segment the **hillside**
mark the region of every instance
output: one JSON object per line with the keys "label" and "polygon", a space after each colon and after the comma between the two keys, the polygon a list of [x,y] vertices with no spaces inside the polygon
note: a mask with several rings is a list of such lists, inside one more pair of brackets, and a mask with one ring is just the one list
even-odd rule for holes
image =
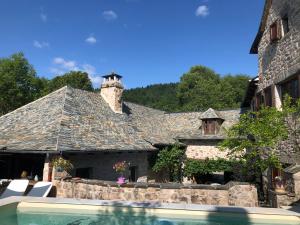
{"label": "hillside", "polygon": [[182,76],[179,83],[173,83],[149,85],[149,86],[130,89],[124,91],[123,98],[124,100],[146,106],[170,112],[182,112],[206,110],[210,107],[218,110],[235,108],[239,108],[244,98],[250,77],[246,75],[232,75],[220,76],[213,71],[206,67],[200,66],[195,67],[192,67],[190,71]]}

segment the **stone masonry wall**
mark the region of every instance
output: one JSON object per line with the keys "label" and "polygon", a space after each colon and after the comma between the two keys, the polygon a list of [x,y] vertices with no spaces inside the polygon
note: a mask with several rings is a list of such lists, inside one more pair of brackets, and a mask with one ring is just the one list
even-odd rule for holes
{"label": "stone masonry wall", "polygon": [[[69,158],[73,164],[75,169],[82,168],[91,168],[92,172],[91,177],[93,179],[98,179],[112,181],[116,180],[119,175],[113,169],[113,165],[117,162],[121,161],[125,161],[131,165],[129,166],[136,166],[137,170],[136,172],[137,177],[142,177],[148,175],[148,152],[134,152],[130,153],[126,152],[115,153],[98,153],[87,155],[89,154],[84,154],[70,155]],[[71,174],[74,176],[76,174]]]}
{"label": "stone masonry wall", "polygon": [[[290,76],[299,72],[300,72],[300,0],[273,0],[270,10],[266,25],[266,28],[261,40],[258,50],[259,64],[259,74],[263,76],[259,83],[259,90],[266,88],[266,87],[284,80]],[[289,20],[289,25],[290,31],[286,34],[278,41],[271,43],[270,38],[270,26],[278,19],[280,19],[287,15]]]}
{"label": "stone masonry wall", "polygon": [[69,181],[60,181],[58,180],[53,182],[56,187],[56,193],[57,197],[70,198],[92,199],[107,200],[134,201],[140,202],[149,201],[154,201],[162,203],[189,203],[205,205],[221,205],[225,206],[229,205],[233,206],[250,207],[254,207],[258,206],[257,191],[255,187],[246,183],[229,183],[226,185],[215,186],[203,185],[194,185],[186,186],[178,184],[161,184],[139,183],[132,183],[119,186],[113,182],[108,182],[91,180]]}
{"label": "stone masonry wall", "polygon": [[221,158],[227,158],[227,156],[228,152],[224,151],[220,151],[217,147],[217,142],[211,141],[203,141],[200,143],[199,144],[196,140],[195,142],[189,142],[186,149],[186,154],[187,158],[194,159],[198,159],[200,160],[208,158],[212,159]]}

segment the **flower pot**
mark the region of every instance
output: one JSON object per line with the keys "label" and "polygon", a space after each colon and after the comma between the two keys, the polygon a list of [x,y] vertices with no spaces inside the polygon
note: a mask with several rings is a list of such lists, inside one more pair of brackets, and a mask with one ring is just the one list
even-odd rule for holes
{"label": "flower pot", "polygon": [[125,177],[119,177],[117,181],[118,184],[120,185],[125,183]]}

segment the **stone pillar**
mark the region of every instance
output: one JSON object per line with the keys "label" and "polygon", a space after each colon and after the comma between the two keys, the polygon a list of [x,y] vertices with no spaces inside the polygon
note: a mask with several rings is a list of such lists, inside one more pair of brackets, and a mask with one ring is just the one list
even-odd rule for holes
{"label": "stone pillar", "polygon": [[300,197],[300,172],[293,174],[294,186],[294,190],[297,197]]}
{"label": "stone pillar", "polygon": [[273,89],[273,104],[276,108],[276,109],[280,110],[282,106],[282,103],[280,93],[280,89],[279,85],[274,85],[272,89]]}
{"label": "stone pillar", "polygon": [[45,157],[44,165],[43,174],[43,181],[51,181],[52,168],[50,164],[51,159],[50,158],[49,154],[47,153]]}

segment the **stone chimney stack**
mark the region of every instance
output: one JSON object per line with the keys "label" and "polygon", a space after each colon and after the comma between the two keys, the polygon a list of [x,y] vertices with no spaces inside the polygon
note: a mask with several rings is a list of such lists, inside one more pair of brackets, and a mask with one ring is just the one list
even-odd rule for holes
{"label": "stone chimney stack", "polygon": [[110,108],[116,113],[122,113],[122,95],[124,88],[121,81],[122,76],[119,75],[113,72],[111,74],[103,76],[103,82],[101,86],[101,95],[105,101],[109,104]]}

